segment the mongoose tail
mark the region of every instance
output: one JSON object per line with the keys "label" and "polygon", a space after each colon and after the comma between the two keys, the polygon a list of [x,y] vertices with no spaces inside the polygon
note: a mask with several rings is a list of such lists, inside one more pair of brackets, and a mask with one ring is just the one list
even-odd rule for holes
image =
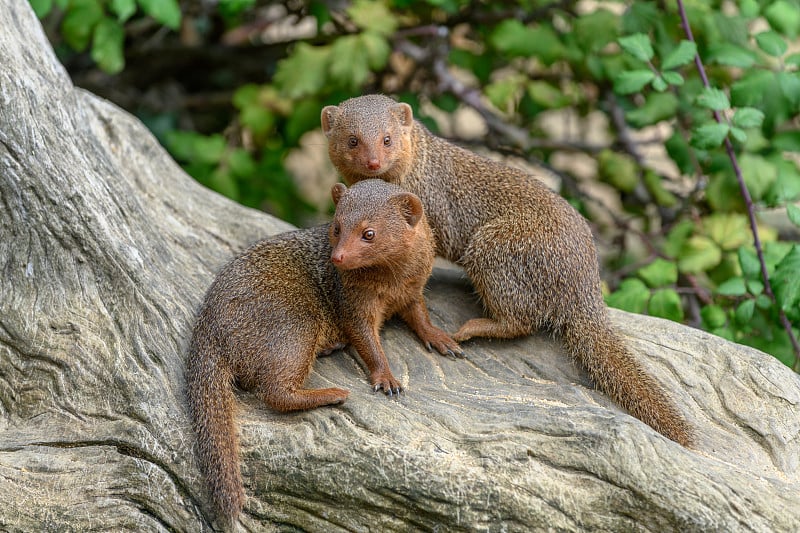
{"label": "mongoose tail", "polygon": [[212,498],[222,516],[231,522],[242,510],[245,499],[243,483],[240,475],[238,443],[235,421],[235,399],[232,389],[233,378],[225,365],[219,366],[209,357],[197,357],[189,359],[195,363],[187,367],[188,397],[198,444],[199,461],[203,475],[207,481]]}
{"label": "mongoose tail", "polygon": [[563,343],[568,353],[585,368],[597,387],[632,415],[668,438],[686,447],[690,446],[693,441],[690,427],[663,389],[643,368],[630,352],[622,339],[607,323],[598,321],[598,314],[593,314],[591,319],[581,320],[577,318],[565,323],[562,328]]}

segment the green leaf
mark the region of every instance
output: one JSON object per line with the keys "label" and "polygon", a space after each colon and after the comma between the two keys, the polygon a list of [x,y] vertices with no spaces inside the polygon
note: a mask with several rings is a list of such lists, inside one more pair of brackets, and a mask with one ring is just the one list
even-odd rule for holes
{"label": "green leaf", "polygon": [[800,152],[800,130],[793,131],[789,131],[778,133],[772,139],[774,148],[781,151]]}
{"label": "green leaf", "polygon": [[777,30],[792,39],[796,37],[800,28],[800,9],[797,4],[786,0],[778,0],[771,3],[764,11],[764,16],[769,22],[771,27]]}
{"label": "green leaf", "polygon": [[110,11],[116,15],[119,22],[123,23],[136,13],[136,0],[110,0],[109,7]]}
{"label": "green leaf", "polygon": [[787,212],[789,220],[796,226],[800,227],[800,207],[794,204],[787,204]]}
{"label": "green leaf", "polygon": [[730,128],[730,135],[737,141],[744,144],[747,140],[747,135],[745,131],[740,128],[734,126]]}
{"label": "green leaf", "polygon": [[625,71],[616,76],[614,80],[614,91],[619,94],[629,94],[639,92],[649,83],[657,77],[652,70],[643,70]]}
{"label": "green leaf", "polygon": [[646,266],[641,268],[637,271],[637,275],[645,281],[649,287],[657,288],[673,284],[677,282],[678,274],[676,263],[660,258],[656,258],[653,262]]}
{"label": "green leaf", "polygon": [[800,305],[800,244],[794,244],[792,249],[779,263],[772,278],[772,283],[776,299],[783,311],[788,312],[792,310],[796,310]]}
{"label": "green leaf", "polygon": [[664,81],[671,85],[676,86],[680,86],[684,85],[684,78],[680,73],[673,71],[662,72],[662,77]]}
{"label": "green leaf", "polygon": [[653,197],[653,199],[657,205],[664,207],[674,207],[679,203],[678,198],[664,187],[662,178],[657,173],[650,169],[648,169],[644,172],[643,179],[644,185]]}
{"label": "green leaf", "polygon": [[650,291],[641,280],[634,278],[627,278],[621,282],[620,287],[605,298],[607,305],[616,308],[635,313],[643,313],[650,297]]}
{"label": "green leaf", "polygon": [[737,213],[715,213],[708,216],[703,219],[703,229],[706,235],[719,245],[722,250],[727,251],[736,249],[748,242],[749,238],[749,233],[748,220],[745,215]]}
{"label": "green leaf", "polygon": [[492,104],[499,110],[505,112],[513,112],[513,108],[518,101],[522,89],[527,82],[527,77],[511,75],[497,80],[487,85],[484,90],[486,96]]}
{"label": "green leaf", "polygon": [[642,33],[635,34],[619,38],[617,41],[625,51],[626,51],[636,58],[644,62],[648,62],[654,57],[654,52],[648,36]]}
{"label": "green leaf", "polygon": [[251,155],[246,150],[239,148],[231,151],[227,156],[226,161],[231,173],[236,176],[247,177],[254,175],[257,171],[256,165]]}
{"label": "green leaf", "polygon": [[692,133],[691,144],[696,147],[702,149],[709,149],[719,147],[723,142],[729,131],[729,125],[726,123],[718,123],[714,122],[703,124],[694,129]]}
{"label": "green leaf", "polygon": [[709,330],[721,327],[725,325],[727,318],[725,311],[719,305],[708,305],[701,308],[700,314],[705,326]]}
{"label": "green leaf", "polygon": [[326,85],[327,73],[331,55],[331,48],[326,46],[313,46],[302,42],[297,44],[292,54],[278,63],[277,70],[274,77],[274,82],[287,97],[295,99],[317,93]]}
{"label": "green leaf", "polygon": [[713,45],[710,47],[707,59],[709,63],[716,63],[722,65],[744,68],[749,68],[756,63],[756,57],[754,53],[747,49],[732,43],[723,42]]}
{"label": "green leaf", "polygon": [[682,40],[677,47],[672,50],[664,59],[661,64],[661,69],[664,70],[673,69],[687,64],[693,61],[697,52],[697,48],[694,42],[686,40]]}
{"label": "green leaf", "polygon": [[680,298],[677,292],[673,289],[663,289],[654,292],[648,304],[648,313],[653,316],[659,317],[679,322],[683,320],[684,314]]}
{"label": "green leaf", "polygon": [[610,184],[620,191],[627,192],[632,192],[639,182],[638,167],[635,161],[627,155],[619,154],[608,149],[604,149],[598,156],[599,172],[599,178],[603,181]]}
{"label": "green leaf", "polygon": [[53,4],[53,0],[29,0],[29,2],[37,17],[37,18],[42,19],[52,10]]}
{"label": "green leaf", "polygon": [[336,82],[338,86],[351,90],[356,90],[366,82],[370,74],[369,61],[359,35],[346,35],[336,39],[331,47],[329,70],[331,80]]}
{"label": "green leaf", "polygon": [[512,57],[538,57],[544,64],[549,65],[565,56],[566,51],[558,36],[553,29],[544,24],[534,27],[529,27],[514,18],[505,20],[496,26],[490,37],[489,41],[495,49]]}
{"label": "green leaf", "polygon": [[733,124],[740,128],[755,128],[760,127],[763,122],[764,114],[761,110],[750,107],[742,107],[737,109],[733,117]]}
{"label": "green leaf", "polygon": [[737,253],[739,264],[746,279],[759,279],[761,276],[761,264],[754,250],[746,247],[740,247]]}
{"label": "green leaf", "polygon": [[746,285],[749,293],[755,296],[758,296],[762,294],[764,289],[764,284],[759,280],[747,280]]}
{"label": "green leaf", "polygon": [[656,91],[663,92],[667,90],[669,86],[662,76],[656,76],[652,83],[652,86]]}
{"label": "green leaf", "polygon": [[746,325],[752,320],[755,308],[755,299],[747,299],[742,302],[737,308],[735,312],[735,318],[737,322],[741,325]]}
{"label": "green leaf", "polygon": [[684,247],[688,239],[694,231],[695,227],[693,222],[689,220],[683,220],[675,225],[669,232],[667,236],[663,247],[665,254],[671,257],[678,257],[681,251]]}
{"label": "green leaf", "polygon": [[125,62],[123,50],[124,38],[124,29],[120,23],[113,19],[106,17],[101,20],[95,28],[92,45],[91,56],[94,61],[99,65],[101,69],[110,74],[115,74],[119,72],[124,68]]}
{"label": "green leaf", "polygon": [[165,26],[171,29],[176,30],[180,27],[181,17],[180,7],[177,0],[138,0],[139,4],[142,8],[144,12]]}
{"label": "green leaf", "polygon": [[776,76],[782,93],[786,99],[791,103],[791,110],[800,111],[800,75],[796,72],[791,72],[781,71],[783,72],[778,72]]}
{"label": "green leaf", "polygon": [[740,11],[742,15],[747,18],[754,18],[758,16],[760,9],[759,4],[757,0],[740,0],[739,5]]}
{"label": "green leaf", "polygon": [[647,96],[642,107],[632,109],[625,114],[626,121],[634,127],[639,128],[657,123],[657,122],[674,117],[678,109],[678,98],[671,92],[666,93],[652,93]]}
{"label": "green leaf", "polygon": [[740,277],[736,277],[727,280],[717,287],[717,294],[724,296],[742,296],[747,294],[747,290],[745,280]]}
{"label": "green leaf", "polygon": [[665,147],[669,156],[683,174],[690,175],[695,171],[695,165],[693,157],[693,151],[680,132],[676,130],[670,138],[665,142]]}
{"label": "green leaf", "polygon": [[359,36],[361,43],[365,50],[368,61],[368,65],[371,70],[376,71],[384,68],[388,62],[389,57],[391,52],[391,48],[387,40],[381,35],[370,31],[366,31]]}
{"label": "green leaf", "polygon": [[526,92],[532,101],[547,109],[554,109],[562,107],[570,103],[569,99],[562,90],[558,89],[548,82],[544,81],[531,81],[527,83]]}
{"label": "green leaf", "polygon": [[774,163],[759,155],[745,153],[739,159],[739,161],[745,183],[751,195],[755,201],[761,200],[765,194],[775,182],[777,179],[777,168]]}
{"label": "green leaf", "polygon": [[722,254],[721,250],[717,244],[709,238],[700,235],[696,235],[689,238],[685,244],[678,258],[678,265],[679,271],[686,273],[700,273],[711,269],[719,264],[722,258]]}
{"label": "green leaf", "polygon": [[706,87],[697,98],[697,103],[703,107],[714,110],[721,111],[726,110],[730,108],[730,103],[727,96],[724,91],[713,87]]}
{"label": "green leaf", "polygon": [[761,50],[771,56],[780,57],[787,51],[788,46],[784,39],[776,32],[772,31],[766,31],[760,33],[755,36],[756,42]]}
{"label": "green leaf", "polygon": [[70,3],[69,8],[66,12],[61,25],[61,32],[65,40],[70,47],[77,51],[84,51],[87,47],[89,43],[96,24],[103,19],[103,11],[100,3],[96,0],[74,0]]}
{"label": "green leaf", "polygon": [[619,17],[613,13],[606,9],[597,9],[578,17],[573,24],[573,33],[579,46],[586,52],[593,53],[599,52],[603,48],[609,43],[615,41],[619,34]]}
{"label": "green leaf", "polygon": [[220,162],[224,154],[226,147],[226,143],[224,137],[220,135],[205,136],[194,132],[186,131],[174,130],[167,133],[167,146],[175,158],[184,161],[189,161],[195,163],[212,164],[216,164]]}
{"label": "green leaf", "polygon": [[633,2],[627,6],[621,18],[623,33],[648,32],[659,24],[664,16],[663,11],[658,8],[655,3],[649,2]]}
{"label": "green leaf", "polygon": [[730,90],[732,104],[737,107],[748,106],[756,106],[762,103],[765,94],[769,94],[771,90],[776,83],[776,78],[774,73],[768,70],[754,69],[745,74],[740,80],[732,84]]}
{"label": "green leaf", "polygon": [[397,27],[398,22],[396,16],[386,6],[383,2],[378,2],[366,0],[357,0],[346,10],[355,25],[361,29],[371,31],[386,37],[394,33]]}

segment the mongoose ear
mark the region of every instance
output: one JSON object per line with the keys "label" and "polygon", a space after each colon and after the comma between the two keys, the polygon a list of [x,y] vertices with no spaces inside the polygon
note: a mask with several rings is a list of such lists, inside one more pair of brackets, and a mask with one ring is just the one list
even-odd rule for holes
{"label": "mongoose ear", "polygon": [[408,224],[412,227],[416,226],[423,214],[423,208],[420,199],[412,193],[406,192],[398,194],[394,197],[399,204]]}
{"label": "mongoose ear", "polygon": [[331,194],[334,204],[338,205],[340,199],[347,189],[345,185],[341,183],[337,183],[333,185],[331,190]]}
{"label": "mongoose ear", "polygon": [[407,127],[411,127],[413,123],[413,111],[410,105],[406,103],[398,103],[392,106],[391,111],[398,119],[403,126]]}
{"label": "mongoose ear", "polygon": [[340,109],[336,106],[331,105],[323,108],[321,112],[321,124],[323,132],[327,137],[331,136],[333,124]]}

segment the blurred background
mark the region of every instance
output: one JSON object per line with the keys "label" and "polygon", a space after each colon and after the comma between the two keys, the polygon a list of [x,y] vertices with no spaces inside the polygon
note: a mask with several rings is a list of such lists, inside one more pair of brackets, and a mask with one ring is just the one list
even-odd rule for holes
{"label": "blurred background", "polygon": [[199,182],[243,204],[266,211],[302,227],[328,220],[330,185],[338,179],[327,157],[327,144],[318,126],[321,108],[364,93],[384,93],[411,104],[418,119],[436,133],[482,154],[524,167],[565,197],[590,220],[600,247],[607,302],[616,307],[682,322],[766,351],[800,372],[800,273],[800,73],[800,0],[582,2],[578,1],[350,0],[272,2],[249,0],[29,0],[75,84],[115,103],[140,118],[185,170]]}

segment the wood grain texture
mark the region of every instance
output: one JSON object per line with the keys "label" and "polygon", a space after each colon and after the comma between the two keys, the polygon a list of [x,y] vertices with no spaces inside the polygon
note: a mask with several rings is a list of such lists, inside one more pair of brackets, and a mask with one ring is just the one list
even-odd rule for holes
{"label": "wood grain texture", "polygon": [[[394,373],[408,390],[397,400],[373,393],[357,358],[342,351],[318,360],[310,385],[348,388],[352,394],[343,406],[290,415],[269,412],[249,394],[239,394],[242,468],[248,500],[239,527],[243,530],[375,531],[439,530],[444,531],[795,531],[800,520],[800,378],[767,355],[667,321],[615,312],[611,316],[645,366],[671,394],[698,432],[697,449],[685,450],[625,413],[598,392],[564,354],[558,342],[542,335],[506,342],[466,342],[463,361],[428,353],[406,327],[394,320],[384,329],[383,343]],[[138,121],[106,102],[72,86],[25,0],[10,0],[0,5],[0,260],[0,524],[3,531],[209,531],[216,527],[204,484],[198,473],[186,404],[183,360],[194,312],[219,266],[258,237],[288,229],[289,225],[208,192],[184,174]],[[427,291],[433,323],[450,331],[481,310],[461,272],[439,265]]]}

